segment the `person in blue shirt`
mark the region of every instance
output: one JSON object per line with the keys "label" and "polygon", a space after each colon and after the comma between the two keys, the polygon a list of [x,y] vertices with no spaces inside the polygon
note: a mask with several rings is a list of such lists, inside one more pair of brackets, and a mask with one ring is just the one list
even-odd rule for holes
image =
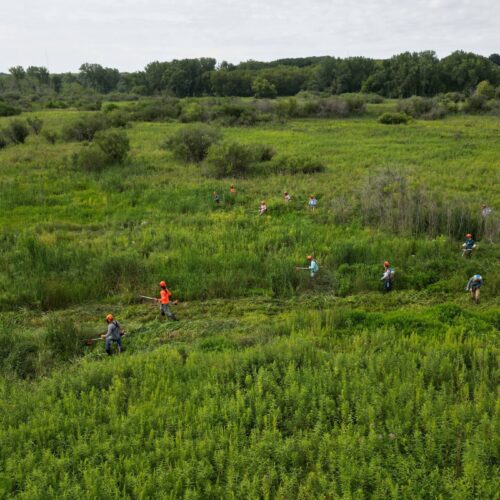
{"label": "person in blue shirt", "polygon": [[311,195],[308,202],[309,208],[314,211],[316,209],[318,202],[315,196],[313,195]]}
{"label": "person in blue shirt", "polygon": [[295,269],[302,270],[306,270],[310,271],[310,277],[313,278],[315,277],[319,270],[319,266],[313,256],[310,255],[306,257],[310,265],[307,267],[298,267]]}
{"label": "person in blue shirt", "polygon": [[471,257],[472,251],[476,248],[476,244],[472,236],[473,235],[469,233],[467,234],[466,235],[466,239],[463,245],[462,244],[463,252],[463,256],[467,257]]}
{"label": "person in blue shirt", "polygon": [[480,288],[483,283],[483,277],[479,274],[474,274],[468,281],[465,290],[470,292],[471,300],[474,300],[477,305],[479,303],[480,293]]}

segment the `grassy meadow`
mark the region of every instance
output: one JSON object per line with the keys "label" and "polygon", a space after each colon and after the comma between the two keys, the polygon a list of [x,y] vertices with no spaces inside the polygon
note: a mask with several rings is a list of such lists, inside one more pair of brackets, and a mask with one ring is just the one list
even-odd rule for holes
{"label": "grassy meadow", "polygon": [[[380,104],[369,104],[367,114],[354,118],[277,120],[251,127],[220,127],[224,140],[273,146],[277,153],[322,159],[325,172],[291,175],[257,174],[239,178],[215,178],[205,175],[203,166],[182,163],[162,144],[184,124],[176,122],[134,122],[125,129],[132,145],[127,162],[94,173],[76,169],[71,156],[85,146],[76,142],[49,143],[40,135],[30,135],[25,143],[0,149],[0,498],[489,498],[498,495],[499,462],[498,335],[500,307],[499,234],[500,120],[493,116],[457,115],[434,121],[412,120],[408,125],[390,126],[377,123],[378,114],[393,109],[393,101]],[[87,348],[84,341],[105,329],[104,316],[111,311],[127,330],[124,354],[107,358],[102,343]],[[161,320],[156,305],[141,301],[139,295],[155,296],[162,278],[179,301],[176,324]],[[60,133],[66,124],[89,112],[54,110],[31,113],[43,119],[44,129]],[[480,305],[472,305],[464,288],[469,277],[477,272],[485,278]],[[380,280],[384,259],[396,268],[395,291],[384,295]],[[469,231],[478,239],[478,249],[471,259],[461,257],[462,236]],[[294,267],[306,265],[307,254],[315,254],[321,270],[314,280]],[[479,210],[483,201],[494,208],[485,228]],[[319,199],[314,213],[306,205],[310,193]],[[258,216],[259,200],[267,200],[268,214]],[[212,200],[213,190],[223,198],[219,207]],[[228,194],[231,182],[238,188],[236,198]],[[285,205],[283,191],[291,193],[292,201]],[[10,120],[0,117],[0,129]]]}

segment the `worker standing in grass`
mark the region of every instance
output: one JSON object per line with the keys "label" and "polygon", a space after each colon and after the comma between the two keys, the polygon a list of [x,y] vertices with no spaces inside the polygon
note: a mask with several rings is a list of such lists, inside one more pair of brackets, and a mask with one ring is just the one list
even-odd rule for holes
{"label": "worker standing in grass", "polygon": [[473,299],[477,305],[479,303],[480,293],[480,288],[483,283],[483,277],[479,274],[475,274],[469,279],[465,290],[470,292],[471,301]]}
{"label": "worker standing in grass", "polygon": [[262,215],[266,213],[267,211],[267,205],[264,199],[260,202],[259,211],[259,215]]}
{"label": "worker standing in grass", "polygon": [[319,271],[319,266],[317,263],[316,259],[311,255],[307,256],[307,258],[308,263],[309,261],[309,266],[307,267],[296,267],[297,270],[306,270],[310,271],[310,278],[314,278]]}
{"label": "worker standing in grass", "polygon": [[466,233],[466,239],[463,245],[462,246],[463,250],[463,254],[462,255],[466,257],[470,257],[472,253],[472,251],[476,248],[476,244],[474,238],[473,240],[472,234],[468,233],[467,235]]}
{"label": "worker standing in grass", "polygon": [[220,205],[220,197],[217,192],[214,191],[212,197],[213,195],[213,200],[216,205]]}
{"label": "worker standing in grass", "polygon": [[235,188],[234,184],[231,184],[230,187],[229,192],[231,196],[236,196],[237,192],[236,188]]}
{"label": "worker standing in grass", "polygon": [[314,211],[316,209],[318,202],[315,196],[313,195],[312,194],[309,198],[308,205],[310,209]]}
{"label": "worker standing in grass", "polygon": [[108,325],[107,333],[101,335],[101,338],[105,339],[105,349],[107,354],[110,355],[112,354],[111,348],[114,341],[117,345],[118,353],[122,353],[121,335],[122,337],[121,327],[117,320],[114,319],[112,314],[108,314],[106,317],[106,321]]}
{"label": "worker standing in grass", "polygon": [[291,197],[289,193],[286,190],[283,195],[284,199],[285,202],[288,203],[291,201]]}
{"label": "worker standing in grass", "polygon": [[[162,316],[166,316],[170,319],[174,321],[178,321],[175,314],[172,311],[170,307],[170,298],[172,294],[167,288],[165,281],[161,281],[159,285],[160,287],[160,298],[156,301],[160,303],[160,311]],[[174,300],[174,304],[178,303]]]}
{"label": "worker standing in grass", "polygon": [[395,272],[393,268],[390,267],[390,262],[385,260],[384,265],[384,272],[381,279],[384,283],[384,289],[387,293],[388,292],[393,289],[393,281]]}

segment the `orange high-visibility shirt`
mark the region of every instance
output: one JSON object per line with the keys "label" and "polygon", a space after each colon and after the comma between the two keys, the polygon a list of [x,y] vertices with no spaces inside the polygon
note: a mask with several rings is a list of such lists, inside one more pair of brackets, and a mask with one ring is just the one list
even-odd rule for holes
{"label": "orange high-visibility shirt", "polygon": [[168,304],[170,301],[171,292],[167,289],[162,289],[160,292],[160,300],[161,304]]}

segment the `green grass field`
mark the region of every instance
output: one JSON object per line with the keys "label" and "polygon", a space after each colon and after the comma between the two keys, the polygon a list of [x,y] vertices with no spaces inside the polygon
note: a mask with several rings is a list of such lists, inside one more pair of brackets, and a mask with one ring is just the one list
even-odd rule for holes
{"label": "green grass field", "polygon": [[[369,105],[366,116],[340,120],[307,119],[220,130],[226,140],[272,145],[277,153],[321,158],[327,171],[309,175],[256,175],[245,178],[212,179],[204,175],[202,167],[181,163],[161,144],[183,124],[137,122],[126,128],[132,148],[127,162],[95,173],[76,170],[70,157],[84,146],[75,142],[47,143],[42,136],[29,136],[25,144],[0,149],[0,498],[493,498],[499,490],[499,250],[500,121],[496,117],[458,115],[438,121],[413,121],[405,126],[379,125],[376,116],[394,104]],[[88,348],[82,342],[105,329],[104,316],[111,311],[128,331],[123,355],[108,358],[100,341]],[[157,296],[159,280],[164,279],[180,302],[176,310],[180,322],[161,321],[155,304],[140,301],[139,294]],[[38,112],[46,130],[59,131],[83,112],[66,110]],[[463,287],[474,272],[485,278],[480,305],[472,305]],[[384,259],[396,268],[395,291],[384,295],[380,279]],[[295,270],[311,252],[317,257],[321,271],[315,279]],[[470,230],[478,239],[477,253],[469,260],[460,256],[463,235]],[[479,212],[483,201],[494,208],[485,228]],[[320,203],[315,213],[307,209],[308,196],[315,193]],[[259,200],[268,201],[268,214],[258,217]],[[216,190],[223,198],[222,206],[214,206],[211,195]],[[238,188],[233,204],[228,191],[231,182]],[[281,198],[285,189],[293,196],[289,206]],[[0,129],[9,121],[0,117]]]}

